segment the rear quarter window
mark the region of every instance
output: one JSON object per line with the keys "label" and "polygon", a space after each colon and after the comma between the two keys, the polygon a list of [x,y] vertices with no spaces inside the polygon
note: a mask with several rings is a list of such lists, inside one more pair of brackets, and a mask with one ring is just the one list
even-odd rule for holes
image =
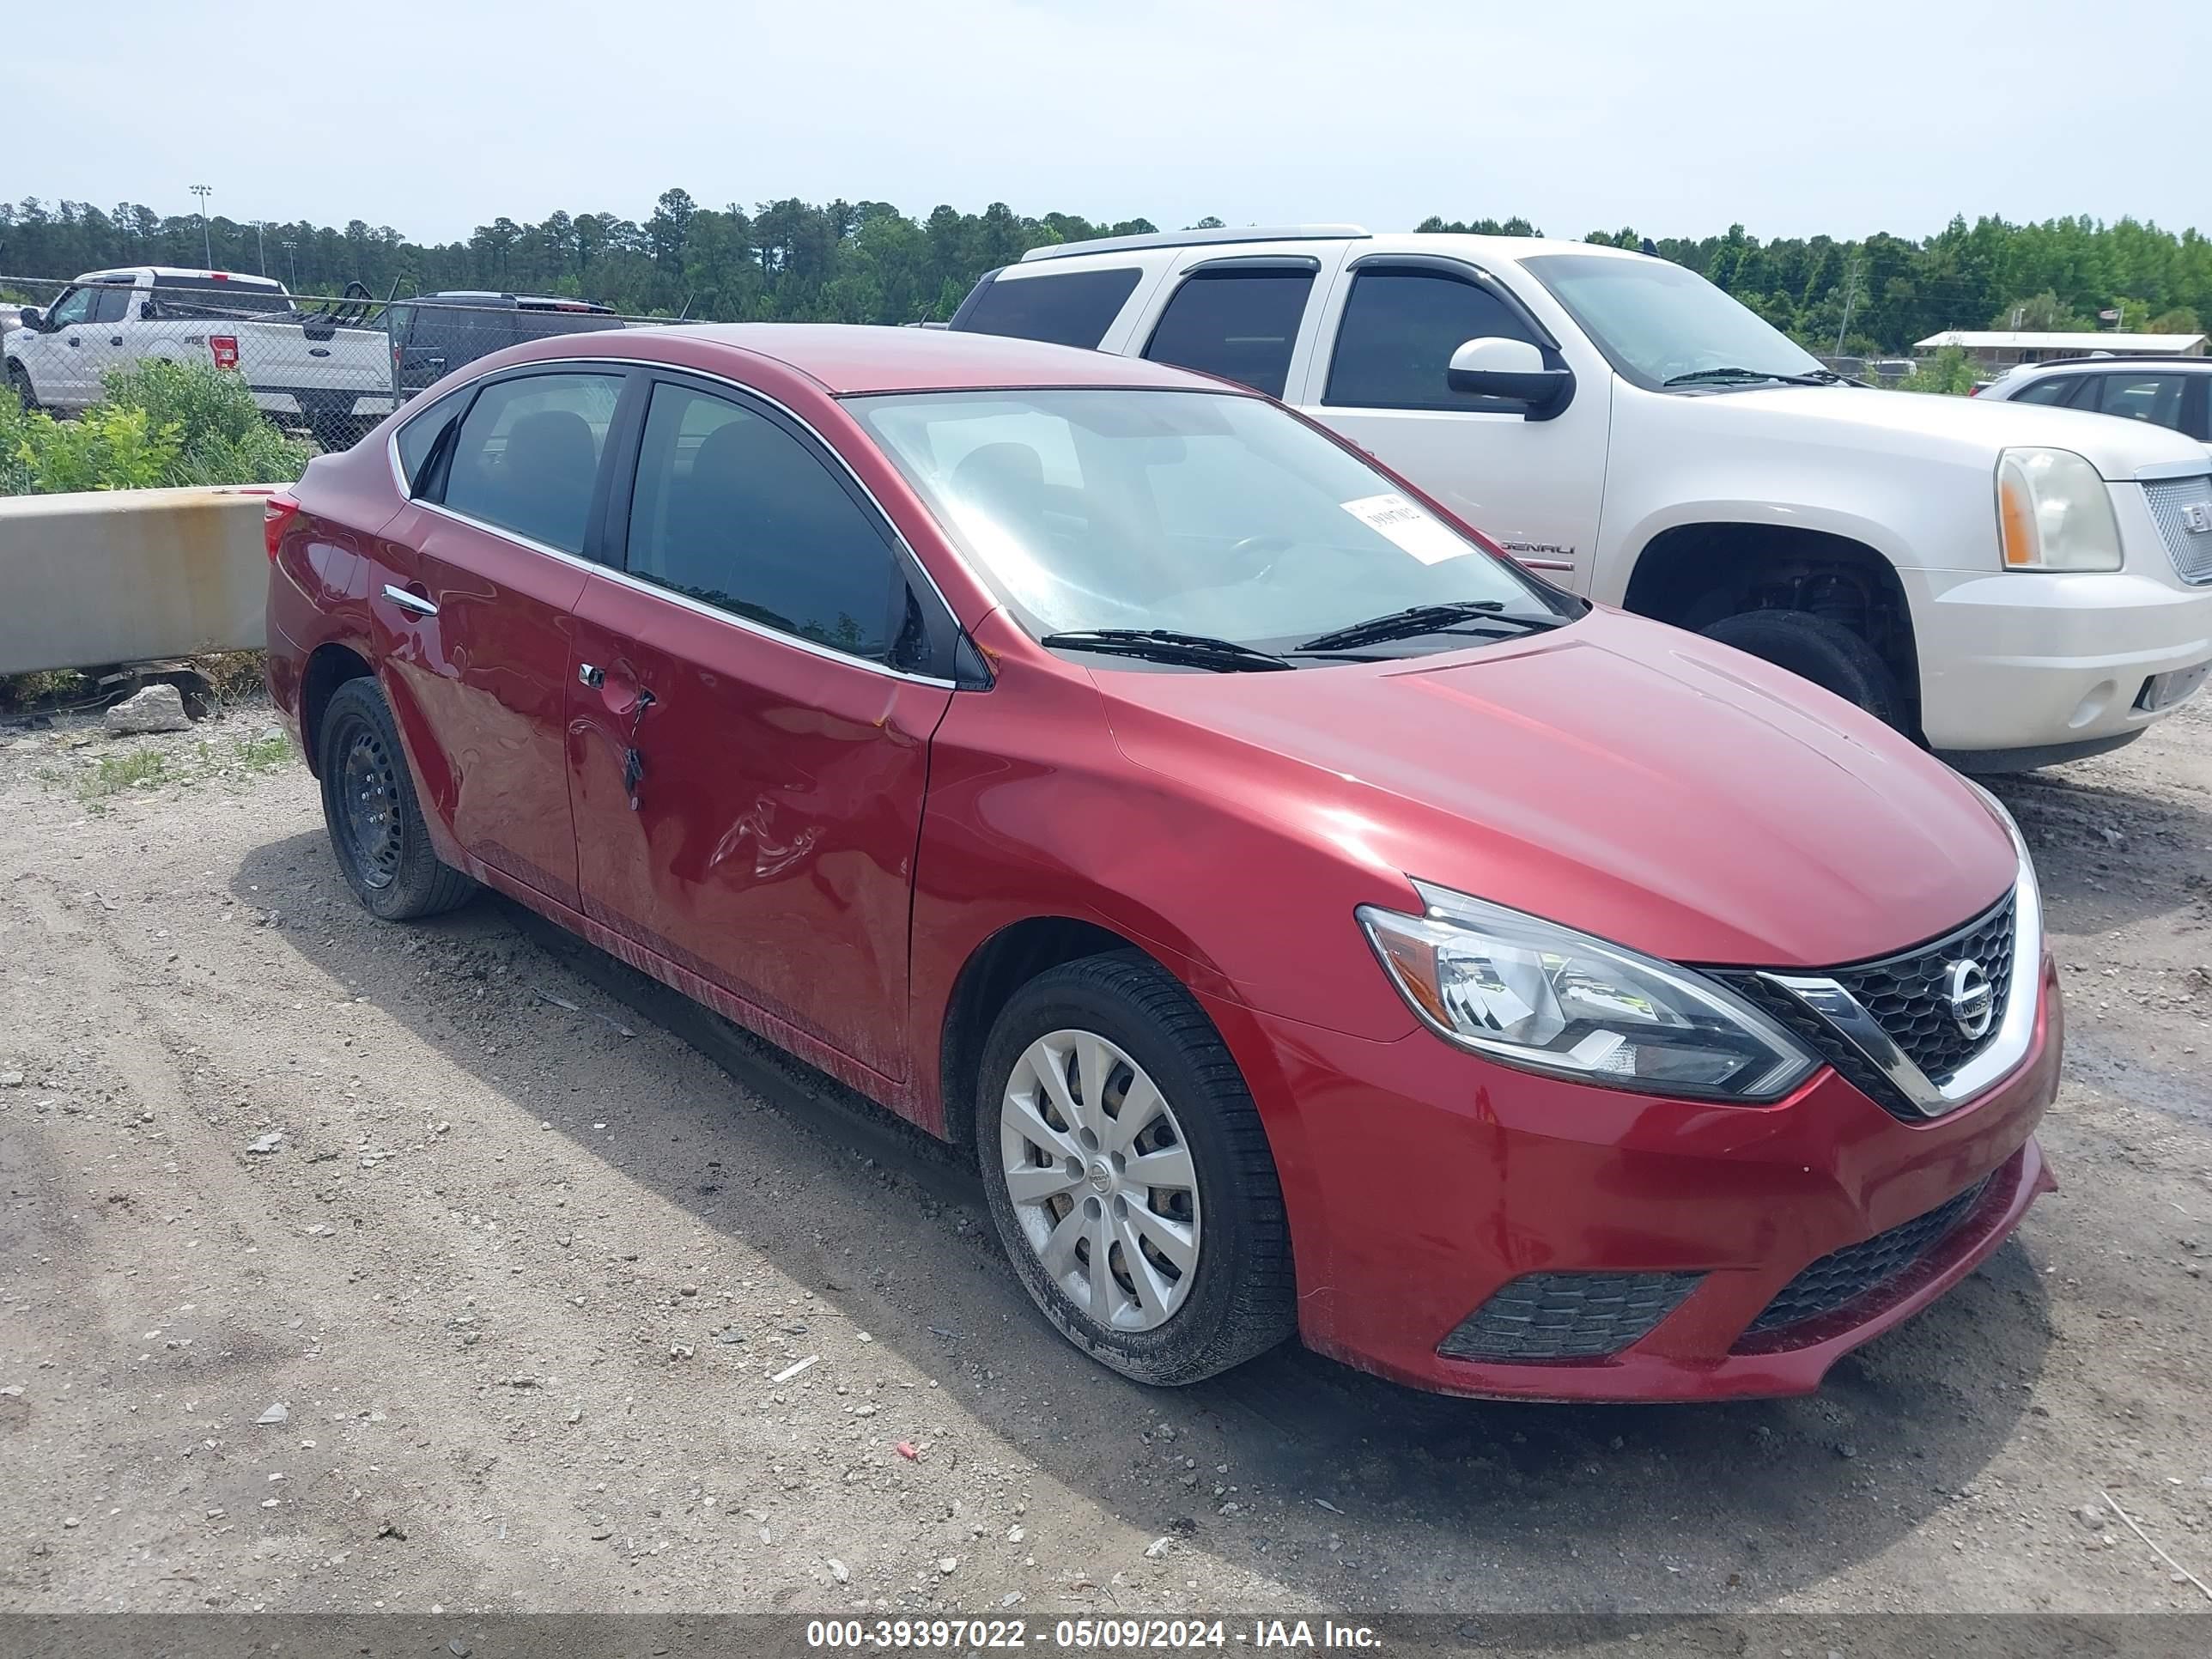
{"label": "rear quarter window", "polygon": [[963,304],[952,323],[953,328],[1095,349],[1137,285],[1140,273],[1135,267],[1012,277],[1002,274],[985,284]]}

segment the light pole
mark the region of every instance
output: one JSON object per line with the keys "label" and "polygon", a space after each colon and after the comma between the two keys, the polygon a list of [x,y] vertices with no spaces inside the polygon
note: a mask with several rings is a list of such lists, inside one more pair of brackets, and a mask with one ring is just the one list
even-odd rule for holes
{"label": "light pole", "polygon": [[266,271],[264,232],[265,222],[256,221],[255,225],[257,239],[257,259],[258,273],[265,277]]}
{"label": "light pole", "polygon": [[211,195],[211,187],[199,184],[189,185],[189,191],[199,199],[199,212],[203,221],[204,241],[204,251],[208,268],[212,269],[211,237],[206,208],[207,198]]}
{"label": "light pole", "polygon": [[298,282],[296,266],[296,240],[288,237],[282,245],[287,252],[290,274],[290,285],[294,291],[297,292]]}

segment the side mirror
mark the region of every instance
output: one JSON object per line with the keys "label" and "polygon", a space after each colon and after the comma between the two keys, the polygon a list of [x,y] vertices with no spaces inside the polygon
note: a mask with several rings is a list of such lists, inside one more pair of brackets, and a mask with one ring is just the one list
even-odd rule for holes
{"label": "side mirror", "polygon": [[1529,342],[1500,337],[1484,337],[1467,341],[1454,351],[1448,368],[1448,384],[1454,392],[1522,403],[1530,419],[1547,419],[1563,410],[1571,397],[1575,380],[1570,369],[1546,368],[1540,350]]}
{"label": "side mirror", "polygon": [[45,326],[45,317],[42,310],[35,307],[23,307],[19,313],[19,326],[35,331],[42,331]]}

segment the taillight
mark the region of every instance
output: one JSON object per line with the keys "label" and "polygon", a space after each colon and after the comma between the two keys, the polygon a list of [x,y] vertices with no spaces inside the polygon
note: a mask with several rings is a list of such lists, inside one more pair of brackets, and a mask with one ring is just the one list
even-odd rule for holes
{"label": "taillight", "polygon": [[1971,386],[1966,395],[1970,398],[1978,397],[1984,389],[1979,384]]}
{"label": "taillight", "polygon": [[209,343],[215,367],[220,370],[235,370],[239,365],[239,344],[236,337],[222,335],[210,336]]}
{"label": "taillight", "polygon": [[270,496],[265,504],[264,526],[264,544],[269,559],[273,563],[277,557],[283,535],[293,520],[301,510],[300,502],[294,496],[280,492]]}

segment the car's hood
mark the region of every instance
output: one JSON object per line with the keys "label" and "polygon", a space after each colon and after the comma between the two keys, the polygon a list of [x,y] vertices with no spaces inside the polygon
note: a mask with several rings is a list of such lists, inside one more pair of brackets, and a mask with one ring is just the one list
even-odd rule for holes
{"label": "car's hood", "polygon": [[1936,761],[1851,706],[1772,666],[1685,632],[1602,610],[1552,635],[1389,665],[1229,675],[1097,672],[1115,740],[1128,758],[1364,866],[1409,900],[1401,875],[1440,884],[1680,962],[1783,967],[1829,966],[1883,955],[1938,934],[1995,902],[2016,875],[2010,838],[1972,789]]}
{"label": "car's hood", "polygon": [[1705,421],[1724,426],[1739,418],[1759,423],[1778,420],[1803,423],[1807,442],[1948,451],[1961,459],[1986,459],[1992,470],[1998,452],[2010,447],[2049,447],[2081,453],[2110,482],[2134,481],[2139,471],[2203,460],[2204,447],[2166,428],[2112,416],[2019,403],[1838,386],[1813,387],[1778,386],[1698,393],[1685,398]]}

